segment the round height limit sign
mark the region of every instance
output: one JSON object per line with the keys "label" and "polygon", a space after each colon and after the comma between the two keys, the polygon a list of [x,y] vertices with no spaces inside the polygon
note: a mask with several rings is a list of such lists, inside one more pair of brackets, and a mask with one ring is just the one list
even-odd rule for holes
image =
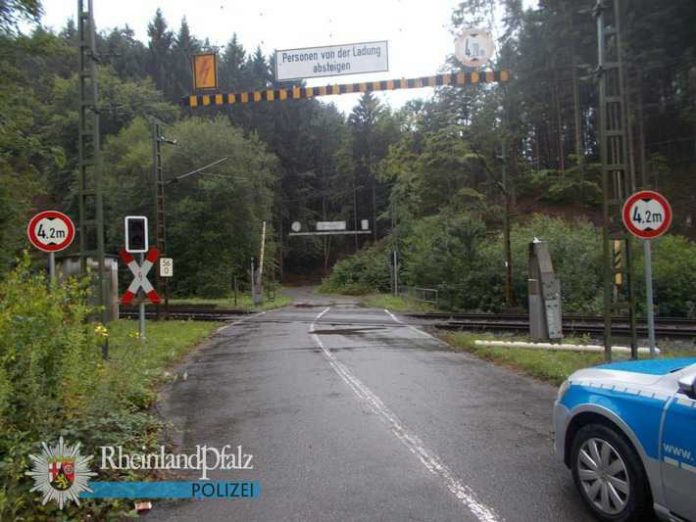
{"label": "round height limit sign", "polygon": [[627,229],[635,236],[641,239],[652,239],[661,235],[666,232],[670,225],[672,220],[672,213],[671,208],[666,198],[659,193],[645,190],[635,193],[627,199],[624,204],[622,214],[623,222]]}
{"label": "round height limit sign", "polygon": [[36,248],[44,252],[53,253],[63,250],[71,244],[75,236],[75,228],[71,219],[66,215],[57,211],[50,210],[41,212],[35,215],[30,221],[27,228],[27,234],[30,241]]}

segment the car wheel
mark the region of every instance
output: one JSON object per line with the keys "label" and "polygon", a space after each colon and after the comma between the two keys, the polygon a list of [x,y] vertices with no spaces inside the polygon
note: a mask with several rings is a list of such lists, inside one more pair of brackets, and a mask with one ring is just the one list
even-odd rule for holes
{"label": "car wheel", "polygon": [[649,486],[641,460],[637,453],[621,434],[606,426],[598,424],[591,424],[580,429],[574,438],[571,451],[571,464],[573,479],[585,503],[598,518],[605,521],[618,522],[638,521],[650,518],[652,500]]}

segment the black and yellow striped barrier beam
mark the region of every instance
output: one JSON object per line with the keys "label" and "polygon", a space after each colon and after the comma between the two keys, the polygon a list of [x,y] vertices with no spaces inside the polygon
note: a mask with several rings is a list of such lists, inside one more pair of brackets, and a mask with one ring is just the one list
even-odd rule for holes
{"label": "black and yellow striped barrier beam", "polygon": [[448,85],[455,86],[473,85],[485,83],[508,82],[511,74],[506,70],[499,71],[469,72],[458,72],[415,78],[344,84],[338,84],[315,87],[303,87],[295,86],[287,88],[228,93],[216,93],[192,95],[183,98],[183,104],[192,108],[210,106],[216,106],[252,103],[305,99],[319,96],[403,89],[444,86]]}

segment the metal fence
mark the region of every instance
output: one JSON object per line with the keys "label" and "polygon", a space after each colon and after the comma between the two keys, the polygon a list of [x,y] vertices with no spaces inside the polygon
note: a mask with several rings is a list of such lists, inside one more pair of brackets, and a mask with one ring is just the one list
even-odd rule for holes
{"label": "metal fence", "polygon": [[398,295],[405,296],[416,301],[430,303],[437,307],[439,300],[439,290],[431,288],[414,287],[402,285],[399,285],[398,290]]}

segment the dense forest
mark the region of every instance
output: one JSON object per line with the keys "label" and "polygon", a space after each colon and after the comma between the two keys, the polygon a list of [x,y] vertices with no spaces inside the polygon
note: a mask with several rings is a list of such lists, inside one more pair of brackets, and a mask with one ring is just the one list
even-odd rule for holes
{"label": "dense forest", "polygon": [[[175,23],[166,18],[166,6],[152,15],[146,43],[137,40],[129,26],[98,32],[100,109],[105,185],[106,246],[114,254],[122,242],[122,217],[127,214],[153,215],[151,123],[155,117],[178,145],[163,147],[165,178],[173,178],[223,157],[230,159],[210,170],[167,187],[167,253],[178,261],[172,290],[181,295],[222,295],[229,291],[231,276],[247,277],[248,259],[258,253],[262,221],[269,223],[268,274],[286,282],[299,275],[327,275],[340,258],[325,286],[344,291],[389,290],[389,251],[401,252],[400,279],[407,285],[439,288],[453,308],[496,310],[503,308],[505,273],[501,231],[506,196],[511,206],[515,300],[526,301],[526,244],[534,237],[548,239],[564,286],[564,301],[570,310],[599,312],[601,195],[597,127],[596,27],[591,11],[594,1],[549,0],[524,10],[520,0],[464,0],[452,14],[452,34],[470,26],[496,26],[498,41],[492,67],[510,69],[513,79],[509,84],[465,88],[439,87],[431,98],[413,101],[396,111],[366,92],[349,115],[315,99],[190,110],[183,107],[180,99],[191,92],[190,54],[213,48],[204,35],[193,35],[184,19]],[[696,250],[693,243],[696,202],[696,6],[692,0],[660,2],[623,1],[624,56],[632,169],[643,186],[661,189],[672,202],[675,218],[670,234],[656,243],[656,297],[662,314],[695,314]],[[7,270],[25,244],[27,218],[37,209],[56,208],[76,217],[78,115],[77,30],[72,20],[56,33],[41,26],[41,4],[33,0],[0,3],[0,226],[0,273]],[[218,55],[220,86],[226,91],[274,87],[272,59],[259,49],[245,49],[234,35]],[[373,235],[338,238],[288,238],[291,221],[307,224],[322,220],[370,221]],[[455,57],[444,57],[432,70],[462,70]],[[28,35],[18,29],[18,20],[34,21]]]}

